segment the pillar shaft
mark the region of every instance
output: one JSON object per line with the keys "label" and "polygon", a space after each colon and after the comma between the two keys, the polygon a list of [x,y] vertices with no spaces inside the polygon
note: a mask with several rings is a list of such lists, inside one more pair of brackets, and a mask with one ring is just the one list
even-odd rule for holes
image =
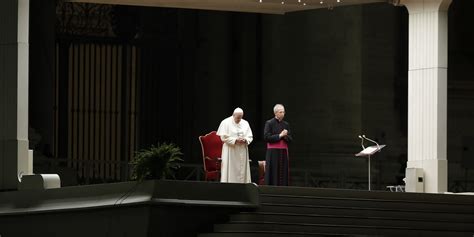
{"label": "pillar shaft", "polygon": [[27,172],[28,148],[28,42],[29,0],[1,0],[0,5],[0,49],[0,190],[17,189],[18,181],[18,174]]}
{"label": "pillar shaft", "polygon": [[425,192],[436,193],[447,191],[447,82],[447,64],[448,8],[451,0],[406,0],[400,2],[407,7],[409,14],[409,42],[408,123],[408,159],[407,168],[422,168],[424,174]]}

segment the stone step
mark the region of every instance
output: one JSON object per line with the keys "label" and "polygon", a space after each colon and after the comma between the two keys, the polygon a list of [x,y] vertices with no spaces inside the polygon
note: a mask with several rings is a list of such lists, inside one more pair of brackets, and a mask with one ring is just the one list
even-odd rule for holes
{"label": "stone step", "polygon": [[365,208],[354,206],[349,207],[339,206],[327,206],[305,205],[283,204],[263,203],[257,210],[257,212],[274,213],[312,214],[325,215],[355,215],[363,217],[379,217],[405,219],[420,219],[425,220],[446,221],[474,223],[474,213],[457,213],[411,210],[392,209],[383,207],[373,208]]}
{"label": "stone step", "polygon": [[419,201],[420,200],[403,200],[391,199],[355,197],[338,197],[304,196],[271,194],[260,194],[260,202],[263,203],[296,205],[323,206],[335,206],[351,208],[352,207],[369,208],[390,209],[394,209],[406,211],[427,211],[453,213],[474,213],[474,203],[469,204],[452,202],[451,203],[445,202]]}
{"label": "stone step", "polygon": [[377,226],[346,225],[310,224],[279,223],[259,222],[254,222],[252,223],[232,223],[215,225],[214,229],[214,233],[222,233],[247,232],[251,233],[266,232],[284,232],[291,233],[289,236],[296,234],[326,233],[333,234],[365,235],[401,236],[420,236],[443,237],[449,236],[452,237],[463,237],[472,236],[472,232],[452,231],[448,231],[417,229],[397,227]]}
{"label": "stone step", "polygon": [[296,237],[379,237],[383,235],[372,235],[344,234],[322,233],[301,233],[279,232],[274,231],[260,232],[246,232],[242,231],[240,232],[227,232],[211,233],[207,233],[199,234],[198,237],[271,237],[280,236],[289,237],[287,236]]}
{"label": "stone step", "polygon": [[435,204],[442,203],[450,203],[474,205],[474,195],[437,194],[421,193],[398,192],[376,191],[345,189],[327,189],[303,187],[268,186],[263,185],[258,187],[261,196],[275,195],[288,196],[306,196],[324,198],[322,197],[331,198],[344,198],[349,199],[353,198],[360,199],[372,199],[396,201],[408,201],[412,202],[435,203]]}
{"label": "stone step", "polygon": [[426,220],[414,219],[410,219],[370,217],[355,216],[335,215],[318,215],[277,213],[243,213],[232,215],[229,223],[275,223],[298,224],[313,224],[336,225],[349,225],[382,227],[395,227],[415,229],[426,230],[455,231],[471,232],[474,233],[474,223],[443,221]]}

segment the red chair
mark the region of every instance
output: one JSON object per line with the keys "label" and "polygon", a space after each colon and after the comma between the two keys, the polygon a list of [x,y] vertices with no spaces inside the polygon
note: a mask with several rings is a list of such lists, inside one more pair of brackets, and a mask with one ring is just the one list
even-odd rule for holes
{"label": "red chair", "polygon": [[216,135],[216,131],[213,131],[203,136],[199,136],[199,140],[201,145],[202,150],[203,164],[205,176],[205,181],[220,181],[221,169],[221,156],[223,143],[218,135]]}

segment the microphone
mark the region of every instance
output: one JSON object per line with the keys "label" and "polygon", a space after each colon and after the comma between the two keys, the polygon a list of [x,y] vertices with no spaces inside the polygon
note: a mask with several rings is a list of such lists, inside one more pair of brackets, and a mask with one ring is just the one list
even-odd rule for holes
{"label": "microphone", "polygon": [[361,135],[357,136],[361,139],[361,143],[362,149],[365,149],[365,147],[363,143],[364,143],[364,139]]}
{"label": "microphone", "polygon": [[380,148],[379,144],[375,141],[366,137],[365,135],[362,135],[363,138],[376,144],[378,149],[380,149]]}

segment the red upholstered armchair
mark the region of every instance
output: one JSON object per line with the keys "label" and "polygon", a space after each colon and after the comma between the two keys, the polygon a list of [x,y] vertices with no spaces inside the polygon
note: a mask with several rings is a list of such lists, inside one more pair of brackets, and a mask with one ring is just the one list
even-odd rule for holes
{"label": "red upholstered armchair", "polygon": [[205,175],[205,180],[207,181],[211,180],[216,181],[220,181],[221,167],[221,156],[223,143],[218,135],[216,135],[216,131],[213,131],[203,136],[199,136],[199,140],[202,148],[203,163]]}

